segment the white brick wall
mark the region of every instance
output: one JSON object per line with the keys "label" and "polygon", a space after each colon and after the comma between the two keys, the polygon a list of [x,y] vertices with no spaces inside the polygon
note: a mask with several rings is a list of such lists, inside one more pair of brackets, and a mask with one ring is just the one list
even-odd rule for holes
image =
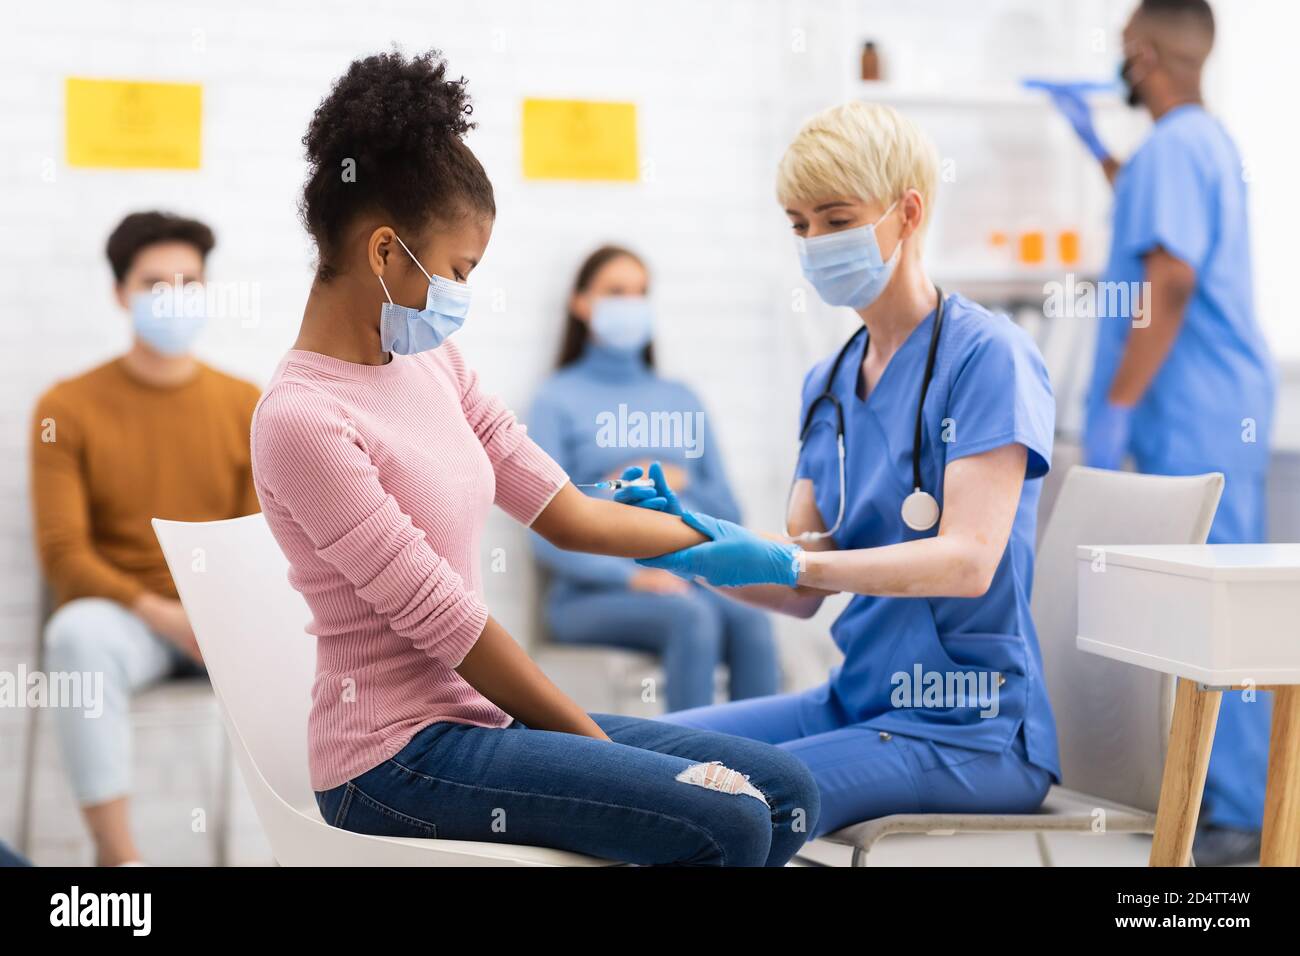
{"label": "white brick wall", "polygon": [[[727,464],[752,524],[771,528],[779,521],[793,455],[798,383],[807,365],[841,338],[844,324],[790,314],[790,292],[801,286],[782,216],[772,198],[774,164],[804,111],[838,100],[856,36],[892,36],[896,63],[916,76],[950,56],[985,65],[969,40],[980,19],[960,0],[908,5],[909,21],[879,4],[782,0],[662,0],[658,3],[397,0],[236,3],[159,0],[71,0],[58,4],[21,3],[7,8],[0,43],[0,462],[0,670],[32,662],[37,593],[26,499],[26,416],[38,391],[119,351],[127,342],[126,321],[110,299],[111,278],[101,250],[109,228],[128,210],[161,207],[199,216],[213,224],[220,242],[209,263],[213,279],[258,283],[262,315],[255,328],[212,328],[201,352],[218,365],[263,383],[294,337],[311,275],[309,250],[294,209],[304,170],[299,142],[313,107],[351,58],[401,42],[408,52],[438,46],[470,80],[479,128],[469,139],[497,186],[499,216],[489,254],[475,275],[476,305],[459,341],[486,381],[521,412],[554,358],[566,286],[581,255],[602,240],[625,242],[643,252],[652,266],[660,324],[658,346],[663,369],[696,385],[711,410]],[[63,80],[67,76],[198,81],[204,85],[204,167],[196,173],[77,171],[63,165]],[[525,95],[637,100],[646,181],[636,185],[525,184],[519,175],[519,112]],[[142,733],[138,748],[141,840],[158,861],[201,862],[204,851],[176,834],[166,814],[194,805],[212,761]],[[524,536],[500,516],[491,523],[484,544],[507,549],[507,573],[487,575],[489,604],[522,639],[532,639],[535,598]],[[87,851],[52,752],[42,762],[43,863],[83,859]],[[792,683],[811,684],[835,654],[826,635],[830,609],[815,621],[780,624]],[[0,837],[13,836],[21,715],[0,710]],[[1086,8],[1108,29],[1124,5],[1106,0],[1067,5],[1009,0],[993,5],[1007,14]],[[247,832],[245,862],[265,859],[246,805]],[[1077,62],[1074,33],[1054,62]],[[170,800],[173,772],[184,776],[185,797]]]}
{"label": "white brick wall", "polygon": [[[665,2],[637,9],[608,3],[494,3],[189,3],[85,1],[60,5],[21,4],[8,13],[0,49],[0,176],[4,214],[0,219],[0,362],[0,669],[32,661],[37,592],[26,498],[26,417],[39,390],[124,348],[127,322],[113,305],[102,245],[111,226],[130,209],[162,207],[196,215],[213,224],[220,242],[209,263],[212,278],[259,283],[262,321],[254,328],[211,329],[201,351],[214,363],[263,383],[293,338],[310,278],[309,251],[294,210],[303,173],[300,139],[313,107],[353,56],[388,48],[399,37],[407,51],[438,46],[470,81],[480,127],[469,140],[494,179],[500,212],[489,254],[475,277],[476,305],[461,342],[487,382],[521,411],[555,355],[564,290],[581,255],[600,240],[629,242],[652,262],[662,324],[660,347],[664,369],[695,382],[717,418],[720,438],[750,514],[768,522],[778,513],[782,472],[764,440],[771,425],[792,419],[794,394],[755,386],[781,377],[774,278],[787,263],[780,216],[769,196],[777,146],[771,127],[782,50],[776,2]],[[66,75],[196,81],[204,85],[204,164],[198,173],[84,171],[63,166],[63,81]],[[653,177],[641,185],[579,186],[523,183],[519,173],[519,101],[529,95],[638,100],[642,157]],[[202,862],[205,848],[163,819],[178,806],[192,807],[214,767],[193,752],[184,761],[154,732],[139,733],[136,816],[143,844],[159,861]],[[42,747],[38,860],[49,863],[87,859],[88,853],[53,747]],[[493,521],[486,544],[507,548],[507,574],[489,575],[489,600],[496,613],[525,640],[534,621],[531,570],[523,534],[502,519]],[[23,713],[0,712],[0,836],[13,837]],[[162,784],[180,778],[186,797],[169,800]],[[490,310],[497,291],[505,296],[505,311]]]}

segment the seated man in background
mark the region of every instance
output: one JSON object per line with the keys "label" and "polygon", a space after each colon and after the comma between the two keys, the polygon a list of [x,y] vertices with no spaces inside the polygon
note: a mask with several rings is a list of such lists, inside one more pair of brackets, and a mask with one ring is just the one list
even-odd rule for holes
{"label": "seated man in background", "polygon": [[99,865],[118,865],[139,860],[129,827],[130,751],[129,700],[131,693],[179,671],[202,669],[199,650],[150,523],[152,517],[197,521],[226,519],[259,511],[251,478],[249,442],[251,415],[260,391],[253,385],[217,371],[194,358],[190,348],[206,322],[200,295],[175,295],[182,286],[203,281],[206,256],[215,244],[212,231],[200,222],[154,211],[128,215],[108,238],[107,253],[114,275],[116,300],[133,322],[133,343],[125,354],[53,387],[38,400],[34,416],[31,477],[35,535],[42,566],[57,609],[45,628],[46,668],[52,672],[103,674],[102,714],[94,719],[74,707],[54,710],[65,762],[94,841]]}

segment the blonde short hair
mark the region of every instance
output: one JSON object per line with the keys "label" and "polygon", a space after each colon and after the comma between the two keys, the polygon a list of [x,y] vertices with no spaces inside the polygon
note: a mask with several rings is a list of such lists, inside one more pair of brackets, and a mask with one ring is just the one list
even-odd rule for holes
{"label": "blonde short hair", "polygon": [[933,141],[911,120],[887,105],[853,101],[818,113],[803,125],[781,159],[777,176],[777,197],[784,206],[796,202],[809,202],[836,195],[889,204],[913,187],[920,193],[926,208],[926,223],[930,218],[938,179],[939,157]]}

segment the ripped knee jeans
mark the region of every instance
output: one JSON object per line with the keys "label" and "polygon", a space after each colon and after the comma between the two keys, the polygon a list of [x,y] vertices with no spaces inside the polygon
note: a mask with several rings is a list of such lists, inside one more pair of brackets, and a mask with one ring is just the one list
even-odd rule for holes
{"label": "ripped knee jeans", "polygon": [[634,717],[591,714],[610,740],[532,729],[517,721],[502,729],[440,721],[420,729],[392,758],[330,789],[317,792],[317,802],[325,822],[354,832],[385,836],[502,843],[557,848],[617,862],[651,865],[782,866],[814,829],[821,804],[813,777],[798,759],[780,749],[756,741]]}

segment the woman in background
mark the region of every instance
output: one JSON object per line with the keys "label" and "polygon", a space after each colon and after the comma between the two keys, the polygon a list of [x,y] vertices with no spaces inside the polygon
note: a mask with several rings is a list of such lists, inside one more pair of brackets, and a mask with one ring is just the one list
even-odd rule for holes
{"label": "woman in background", "polygon": [[[660,459],[666,477],[688,507],[739,522],[739,510],[724,473],[717,445],[704,427],[705,416],[697,396],[685,385],[662,378],[654,369],[652,311],[648,297],[648,272],[642,260],[628,249],[606,245],[589,255],[578,271],[568,306],[568,317],[556,373],[541,387],[529,419],[529,433],[579,485],[617,477],[630,465],[647,466],[647,455]],[[607,645],[649,651],[663,658],[668,711],[713,704],[715,671],[720,660],[728,663],[731,700],[770,695],[778,690],[779,671],[770,621],[763,611],[724,598],[661,569],[639,567],[630,559],[563,551],[534,534],[538,558],[552,574],[545,613],[552,638],[563,643]],[[644,438],[636,434],[638,422],[645,422]]]}

